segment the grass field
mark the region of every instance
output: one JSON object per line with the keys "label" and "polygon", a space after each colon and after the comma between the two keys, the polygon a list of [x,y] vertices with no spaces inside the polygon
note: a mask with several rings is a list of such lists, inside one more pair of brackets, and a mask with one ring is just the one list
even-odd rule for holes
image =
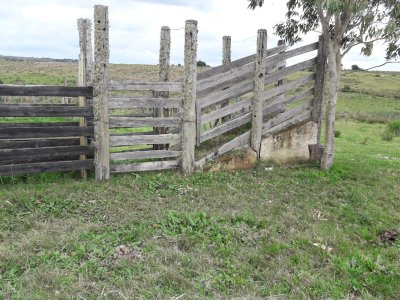
{"label": "grass field", "polygon": [[[378,235],[385,229],[400,229],[400,136],[386,142],[382,139],[389,120],[398,118],[400,111],[400,84],[370,86],[377,73],[355,72],[350,76],[360,81],[357,87],[367,93],[352,92],[342,93],[338,104],[339,118],[336,129],[342,133],[337,139],[337,154],[334,167],[328,172],[321,171],[315,166],[275,167],[270,172],[266,163],[259,163],[255,169],[229,172],[200,173],[186,179],[173,172],[154,172],[113,176],[111,181],[103,183],[74,179],[74,174],[47,174],[0,179],[0,299],[266,299],[329,299],[400,299],[400,242],[383,243]],[[150,67],[140,66],[135,69],[124,66],[124,72],[135,75]],[[394,73],[389,75],[399,82],[400,74]],[[2,66],[0,79],[4,81]],[[347,78],[342,87],[350,82]]]}

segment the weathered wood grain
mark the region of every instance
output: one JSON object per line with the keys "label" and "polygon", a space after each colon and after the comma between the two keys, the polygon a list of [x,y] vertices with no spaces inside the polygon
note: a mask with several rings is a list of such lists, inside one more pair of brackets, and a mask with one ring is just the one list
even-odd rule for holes
{"label": "weathered wood grain", "polygon": [[223,101],[230,98],[239,97],[252,91],[254,87],[254,82],[252,81],[248,81],[231,87],[225,90],[220,91],[200,99],[198,99],[198,103],[199,107],[203,109],[204,108],[213,105],[219,104]]}
{"label": "weathered wood grain", "polygon": [[315,67],[317,60],[316,58],[313,58],[286,68],[282,68],[282,69],[267,75],[266,75],[265,79],[264,84],[270,84],[277,81],[281,80],[296,72],[297,72],[310,68]]}
{"label": "weathered wood grain", "polygon": [[271,101],[272,102],[266,102],[270,105],[280,104],[283,106],[285,106],[291,103],[293,103],[297,101],[299,101],[307,97],[315,95],[314,94],[314,87],[311,88],[306,90],[298,93],[295,95],[291,97],[288,97],[282,100],[281,98],[276,98]]}
{"label": "weathered wood grain", "polygon": [[94,128],[88,126],[86,127],[67,126],[63,127],[48,127],[50,128],[42,127],[30,127],[4,128],[0,128],[0,139],[15,139],[36,138],[59,137],[87,136],[93,136]]}
{"label": "weathered wood grain", "polygon": [[58,127],[71,126],[76,127],[74,126],[79,126],[79,122],[47,122],[43,123],[0,123],[0,128],[8,128],[12,127],[16,128],[21,127],[55,127],[53,126]]}
{"label": "weathered wood grain", "polygon": [[270,127],[271,128],[265,128],[265,130],[263,130],[263,137],[266,137],[271,135],[272,134],[278,133],[285,130],[289,128],[300,124],[311,120],[311,113],[312,115],[311,109],[305,111],[295,115],[293,115],[293,117],[287,119],[280,123]]}
{"label": "weathered wood grain", "polygon": [[172,161],[166,161],[148,162],[132,164],[120,165],[112,165],[111,168],[111,173],[120,173],[133,172],[150,171],[163,170],[172,169],[176,169],[180,167],[180,161],[176,160]]}
{"label": "weathered wood grain", "polygon": [[18,149],[6,149],[0,150],[0,161],[9,160],[14,160],[30,158],[40,158],[38,157],[46,158],[50,158],[66,156],[74,156],[78,157],[80,155],[90,155],[94,153],[94,150],[89,146],[67,146],[65,147],[32,148]]}
{"label": "weathered wood grain", "polygon": [[147,144],[151,145],[152,144],[165,144],[177,142],[181,141],[181,134],[164,134],[160,135],[110,135],[110,146],[112,147],[127,146]]}
{"label": "weathered wood grain", "polygon": [[270,58],[269,61],[270,64],[280,61],[284,61],[294,57],[297,56],[310,52],[314,51],[318,49],[318,42],[314,43],[311,43],[311,44],[300,47],[284,52],[280,53],[275,56]]}
{"label": "weathered wood grain", "polygon": [[307,75],[299,79],[289,82],[288,82],[281,86],[278,86],[272,89],[268,90],[264,92],[264,100],[267,100],[277,96],[288,91],[307,84],[315,80],[315,74],[310,74],[312,75]]}
{"label": "weathered wood grain", "polygon": [[246,113],[246,114],[236,118],[228,121],[201,134],[201,143],[215,137],[227,132],[244,125],[250,122],[251,120],[252,114],[250,113]]}
{"label": "weathered wood grain", "polygon": [[93,96],[93,87],[78,87],[56,86],[52,86],[30,85],[8,85],[0,84],[0,96],[49,96],[72,97],[77,97],[82,96],[92,98]]}
{"label": "weathered wood grain", "polygon": [[263,110],[264,83],[266,72],[266,57],[265,55],[267,47],[267,30],[261,28],[258,32],[257,45],[256,62],[256,66],[254,78],[254,93],[252,111],[252,117],[251,140],[250,145],[252,149],[256,152],[258,158],[260,157],[261,143],[262,132]]}
{"label": "weathered wood grain", "polygon": [[122,109],[145,108],[173,108],[178,109],[182,107],[183,98],[164,98],[142,97],[110,97],[109,102],[109,109]]}
{"label": "weathered wood grain", "polygon": [[211,122],[215,120],[232,114],[245,108],[248,108],[252,106],[252,98],[247,98],[242,100],[224,107],[220,109],[216,110],[202,116],[201,119],[201,125]]}
{"label": "weathered wood grain", "polygon": [[246,146],[250,146],[250,131],[249,131],[245,133],[244,133],[223,145],[216,150],[210,153],[195,163],[195,166],[197,170],[201,170],[206,163],[232,150],[236,150]]}
{"label": "weathered wood grain", "polygon": [[181,82],[140,82],[128,80],[123,80],[115,81],[110,81],[109,91],[114,91],[122,90],[139,91],[148,91],[171,92],[183,92],[183,86]]}
{"label": "weathered wood grain", "polygon": [[79,170],[83,168],[88,169],[93,169],[94,165],[93,160],[85,160],[83,161],[77,160],[75,161],[48,162],[42,163],[20,164],[6,165],[0,166],[0,176],[11,176],[25,174],[51,172],[68,171]]}
{"label": "weathered wood grain", "polygon": [[72,117],[93,116],[93,112],[91,107],[63,106],[45,106],[47,107],[39,106],[31,106],[9,105],[0,105],[0,117]]}
{"label": "weathered wood grain", "polygon": [[182,153],[181,151],[159,150],[151,150],[147,151],[135,151],[131,152],[111,153],[109,158],[113,161],[130,160],[147,159],[151,159],[172,158],[179,157],[183,154]]}
{"label": "weathered wood grain", "polygon": [[144,118],[122,117],[110,117],[109,122],[111,128],[123,128],[140,127],[144,127],[148,126],[153,127],[174,127],[182,125],[182,119],[173,117],[167,118]]}
{"label": "weathered wood grain", "polygon": [[79,138],[56,138],[52,139],[38,139],[16,140],[0,140],[0,149],[9,149],[30,148],[51,147],[64,146],[68,146],[79,145]]}

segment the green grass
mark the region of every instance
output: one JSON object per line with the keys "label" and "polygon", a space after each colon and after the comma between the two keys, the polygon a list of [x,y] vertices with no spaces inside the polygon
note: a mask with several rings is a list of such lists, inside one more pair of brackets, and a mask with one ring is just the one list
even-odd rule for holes
{"label": "green grass", "polygon": [[[389,127],[386,121],[397,117],[399,102],[390,95],[380,97],[352,92],[342,93],[338,103],[338,113],[348,114],[338,120],[336,130],[342,134],[337,138],[335,165],[329,172],[320,171],[316,166],[276,167],[268,172],[264,163],[251,170],[213,173],[199,173],[186,178],[174,172],[156,172],[116,175],[108,182],[97,182],[91,177],[88,181],[79,180],[74,173],[39,174],[0,178],[0,299],[228,299],[232,298],[255,299],[341,299],[353,298],[368,299],[400,299],[400,242],[389,244],[380,242],[379,233],[385,229],[400,229],[400,136],[393,136],[392,140],[384,141],[382,137]],[[154,67],[140,66],[135,70],[119,65],[125,75],[141,77],[145,70],[155,71]],[[366,87],[375,78],[373,73],[357,72],[352,75]],[[116,252],[118,246],[125,246],[127,253],[122,256]],[[387,90],[392,89],[398,93],[399,87],[389,81]],[[382,85],[375,92],[384,94],[386,87]],[[32,70],[40,69],[41,65],[33,65]],[[212,140],[208,147],[218,146]],[[123,129],[112,132],[127,132]]]}
{"label": "green grass", "polygon": [[[200,173],[186,179],[172,172],[116,175],[110,182],[103,183],[75,180],[67,176],[26,176],[17,180],[3,179],[0,194],[0,243],[1,297],[18,299],[109,298],[115,299],[132,298],[171,298],[185,294],[185,298],[228,298],[233,297],[264,298],[275,295],[284,295],[289,298],[324,298],[343,299],[351,295],[366,298],[398,298],[400,289],[400,244],[382,244],[378,236],[382,229],[398,228],[400,221],[400,175],[399,136],[390,142],[382,142],[380,137],[387,125],[338,121],[337,128],[343,133],[337,140],[337,156],[334,168],[326,173],[313,167],[291,168],[276,168],[271,172],[265,171],[262,163],[254,170],[214,173]],[[114,257],[115,247],[125,244],[135,255],[136,259],[121,259]],[[333,251],[322,250],[321,245],[329,246]]]}

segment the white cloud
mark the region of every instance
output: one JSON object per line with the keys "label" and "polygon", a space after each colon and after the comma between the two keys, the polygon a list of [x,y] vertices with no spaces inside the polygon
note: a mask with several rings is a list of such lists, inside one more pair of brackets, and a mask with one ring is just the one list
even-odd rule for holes
{"label": "white cloud", "polygon": [[[111,61],[117,63],[137,63],[156,64],[158,60],[159,34],[161,26],[169,26],[173,29],[183,28],[186,19],[196,19],[199,23],[199,47],[198,58],[212,65],[220,65],[221,58],[222,36],[232,35],[232,55],[234,59],[254,53],[256,48],[256,35],[259,28],[267,28],[269,35],[269,47],[275,46],[278,38],[272,35],[274,25],[285,18],[285,0],[272,0],[259,9],[252,11],[247,8],[248,1],[242,0],[103,0],[101,4],[109,6],[110,24],[110,39]],[[89,0],[36,0],[0,1],[0,31],[2,50],[0,54],[11,55],[62,58],[78,58],[78,37],[76,21],[79,17],[92,18],[93,8],[97,1]],[[380,63],[384,54],[383,48],[378,50],[372,59],[358,56],[359,50],[353,51],[344,59],[344,65],[347,69],[353,64],[365,67]],[[182,63],[184,36],[183,30],[172,30],[172,63]],[[313,32],[306,37],[304,43],[315,41],[318,34]],[[398,64],[386,68],[398,69]]]}

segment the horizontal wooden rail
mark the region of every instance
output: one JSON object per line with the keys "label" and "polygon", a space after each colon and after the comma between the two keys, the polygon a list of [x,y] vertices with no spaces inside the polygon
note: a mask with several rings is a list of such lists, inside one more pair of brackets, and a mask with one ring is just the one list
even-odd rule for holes
{"label": "horizontal wooden rail", "polygon": [[82,97],[93,98],[93,87],[78,87],[56,86],[28,85],[0,85],[0,96],[49,96],[72,97]]}
{"label": "horizontal wooden rail", "polygon": [[[255,62],[256,56],[254,55],[256,54],[241,58],[230,63],[215,67],[205,71],[197,74],[197,79],[200,80],[216,75],[222,73],[226,72],[232,69],[236,68]],[[275,55],[284,50],[286,47],[285,45],[281,45],[267,50],[267,56],[270,56]]]}
{"label": "horizontal wooden rail", "polygon": [[231,115],[236,112],[242,110],[242,109],[251,107],[253,99],[251,98],[247,98],[219,109],[202,116],[201,117],[201,125],[208,123],[226,116]]}
{"label": "horizontal wooden rail", "polygon": [[284,106],[301,100],[307,97],[314,96],[314,87],[311,88],[306,90],[298,93],[295,95],[291,97],[285,97],[284,99],[280,98],[277,98],[277,99],[270,102],[267,104],[272,105],[279,104]]}
{"label": "horizontal wooden rail", "polygon": [[120,109],[143,108],[177,108],[177,109],[182,107],[183,98],[162,98],[140,97],[110,97],[109,102],[109,109]]}
{"label": "horizontal wooden rail", "polygon": [[205,132],[200,135],[200,142],[202,143],[208,140],[227,132],[244,125],[250,122],[251,120],[251,113],[247,113],[247,114],[241,116],[234,119],[228,121],[212,129]]}
{"label": "horizontal wooden rail", "polygon": [[149,159],[153,159],[172,158],[179,157],[183,154],[182,153],[181,151],[159,150],[152,150],[148,151],[135,151],[131,152],[111,153],[110,155],[110,159],[114,161],[129,160]]}
{"label": "horizontal wooden rail", "polygon": [[110,81],[109,86],[110,91],[126,90],[135,91],[154,91],[183,92],[183,84],[180,82],[139,82],[127,80],[121,80],[119,81]]}
{"label": "horizontal wooden rail", "polygon": [[318,42],[314,43],[297,48],[284,52],[281,53],[273,57],[272,56],[268,63],[273,63],[281,61],[284,61],[297,56],[310,52],[317,50],[318,50]]}
{"label": "horizontal wooden rail", "polygon": [[0,105],[0,117],[93,117],[93,111],[92,107],[65,106],[45,106],[47,107],[39,106],[31,106],[9,105]]}
{"label": "horizontal wooden rail", "polygon": [[47,128],[41,127],[28,127],[6,128],[0,128],[0,139],[18,139],[35,138],[58,137],[88,136],[93,136],[94,128],[90,126],[84,127],[77,127],[73,126],[69,127],[51,127]]}
{"label": "horizontal wooden rail", "polygon": [[23,174],[38,173],[50,172],[69,171],[85,169],[94,169],[94,164],[93,160],[77,160],[75,161],[48,162],[41,163],[17,164],[0,166],[0,176],[11,176]]}
{"label": "horizontal wooden rail", "polygon": [[179,118],[143,118],[121,117],[110,117],[109,121],[110,125],[110,128],[120,128],[143,127],[149,126],[153,127],[174,127],[182,125],[182,120]]}
{"label": "horizontal wooden rail", "polygon": [[283,131],[288,129],[289,128],[300,124],[311,120],[312,116],[312,110],[310,109],[305,111],[304,111],[291,118],[289,118],[283,122],[274,126],[272,126],[269,128],[265,128],[263,131],[263,137],[266,137]]}
{"label": "horizontal wooden rail", "polygon": [[37,148],[15,149],[6,149],[0,150],[0,160],[14,160],[30,158],[37,157],[43,157],[48,158],[64,156],[71,155],[71,156],[76,155],[77,157],[80,155],[90,155],[94,153],[94,150],[89,146],[69,146],[65,147],[59,147]]}
{"label": "horizontal wooden rail", "polygon": [[120,165],[111,165],[110,168],[110,172],[113,173],[137,172],[144,171],[153,171],[160,170],[175,169],[179,167],[180,165],[180,161],[176,160],[174,161],[166,161],[148,162],[132,164]]}
{"label": "horizontal wooden rail", "polygon": [[53,139],[38,139],[16,140],[0,140],[0,149],[8,149],[29,148],[52,147],[63,146],[71,146],[80,144],[80,138],[55,138]]}
{"label": "horizontal wooden rail", "polygon": [[286,68],[284,68],[266,76],[264,82],[265,84],[269,84],[283,79],[294,73],[305,70],[305,69],[312,68],[316,66],[317,61],[316,57],[308,60],[294,65]]}
{"label": "horizontal wooden rail", "polygon": [[206,163],[211,160],[216,158],[232,150],[239,149],[245,146],[250,144],[250,131],[246,131],[248,132],[244,133],[218,148],[218,149],[212,152],[195,163],[196,170],[197,169],[201,169],[204,165]]}
{"label": "horizontal wooden rail", "polygon": [[181,141],[181,134],[163,134],[161,135],[110,135],[110,147],[128,146],[137,145],[150,144],[148,145],[155,144],[168,144]]}
{"label": "horizontal wooden rail", "polygon": [[63,126],[79,126],[79,122],[46,122],[44,123],[0,123],[0,128],[8,128],[12,127],[16,128],[21,127],[50,127],[54,126],[58,127]]}
{"label": "horizontal wooden rail", "polygon": [[264,100],[267,100],[272,98],[289,91],[290,90],[294,89],[307,84],[315,80],[315,74],[311,74],[303,77],[299,79],[286,83],[282,85],[266,91],[264,93]]}
{"label": "horizontal wooden rail", "polygon": [[254,87],[254,83],[253,81],[249,81],[231,87],[225,90],[214,93],[203,98],[199,99],[197,104],[200,109],[204,108],[211,105],[215,105],[225,100],[230,98],[239,97],[247,93],[252,91]]}

